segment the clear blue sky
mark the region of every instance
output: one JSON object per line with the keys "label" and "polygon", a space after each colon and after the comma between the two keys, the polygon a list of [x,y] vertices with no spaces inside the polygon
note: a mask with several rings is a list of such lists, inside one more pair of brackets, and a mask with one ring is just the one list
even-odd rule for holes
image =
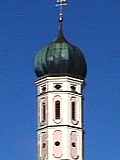
{"label": "clear blue sky", "polygon": [[[0,160],[36,160],[36,89],[34,85],[34,81],[36,77],[33,70],[33,60],[35,55],[38,50],[51,42],[55,38],[58,28],[58,9],[54,8],[55,0],[6,0],[0,0]],[[88,73],[86,79],[85,98],[85,102],[84,106],[85,110],[84,114],[85,128],[85,160],[120,160],[120,77],[120,0],[92,0],[94,1],[86,0],[68,0],[68,5],[65,10],[64,27],[64,32],[68,40],[82,49],[86,57],[88,68]]]}

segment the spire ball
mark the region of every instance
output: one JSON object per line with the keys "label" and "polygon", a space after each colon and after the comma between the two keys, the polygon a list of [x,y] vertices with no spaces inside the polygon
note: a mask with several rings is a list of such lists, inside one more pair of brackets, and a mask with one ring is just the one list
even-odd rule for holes
{"label": "spire ball", "polygon": [[59,22],[62,22],[63,20],[63,15],[59,15]]}

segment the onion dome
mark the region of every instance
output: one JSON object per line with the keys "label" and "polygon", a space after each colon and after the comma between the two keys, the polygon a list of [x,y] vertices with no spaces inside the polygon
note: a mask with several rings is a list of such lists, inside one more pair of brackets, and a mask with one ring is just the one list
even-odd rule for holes
{"label": "onion dome", "polygon": [[68,42],[64,36],[62,28],[62,22],[60,22],[59,31],[57,37],[54,41],[44,48],[39,51],[34,60],[34,70],[37,77],[38,78],[40,78],[44,76],[62,76],[66,75],[83,79],[85,78],[87,71],[87,67],[85,59],[81,50],[77,47]]}

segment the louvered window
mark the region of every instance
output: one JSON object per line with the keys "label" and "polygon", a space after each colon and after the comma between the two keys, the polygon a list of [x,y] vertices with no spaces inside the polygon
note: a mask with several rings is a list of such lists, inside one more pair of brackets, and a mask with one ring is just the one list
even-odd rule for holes
{"label": "louvered window", "polygon": [[42,122],[45,122],[46,118],[46,107],[45,103],[42,103]]}
{"label": "louvered window", "polygon": [[71,104],[71,116],[73,121],[77,120],[76,119],[76,106],[74,100]]}
{"label": "louvered window", "polygon": [[60,101],[58,100],[56,101],[55,102],[55,119],[60,119]]}

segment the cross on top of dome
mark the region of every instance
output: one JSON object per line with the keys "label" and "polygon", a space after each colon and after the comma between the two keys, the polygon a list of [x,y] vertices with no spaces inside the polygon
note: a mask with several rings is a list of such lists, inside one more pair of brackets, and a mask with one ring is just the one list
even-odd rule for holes
{"label": "cross on top of dome", "polygon": [[61,23],[63,20],[63,7],[67,5],[67,0],[57,0],[56,7],[60,7],[59,20]]}

